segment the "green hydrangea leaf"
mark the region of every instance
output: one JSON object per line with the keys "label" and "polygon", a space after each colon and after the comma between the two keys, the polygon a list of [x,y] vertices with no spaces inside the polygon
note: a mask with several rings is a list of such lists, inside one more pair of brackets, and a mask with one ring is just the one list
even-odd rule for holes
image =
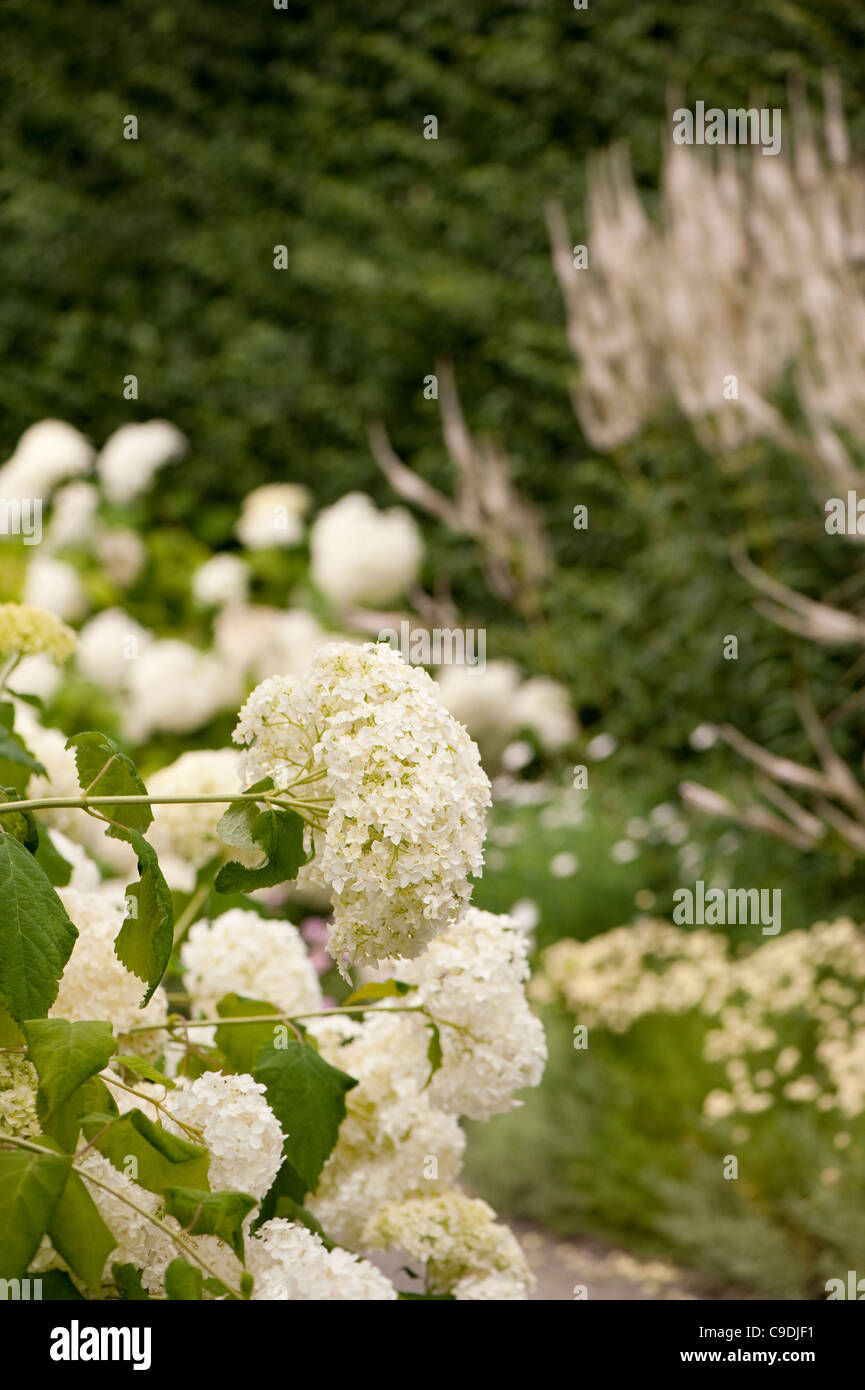
{"label": "green hydrangea leaf", "polygon": [[[66,748],[74,751],[79,783],[82,793],[93,796],[110,796],[147,795],[147,789],[132,760],[104,733],[88,730],[73,736],[67,741]],[[122,833],[123,828],[144,832],[153,821],[152,809],[145,803],[133,804],[109,803],[97,809],[117,824],[106,832],[116,838],[125,838]]]}
{"label": "green hydrangea leaf", "polygon": [[71,1157],[48,1151],[17,1150],[0,1152],[0,1240],[2,1244],[2,1265],[0,1276],[6,1279],[23,1277],[46,1231],[63,1192],[71,1167]]}
{"label": "green hydrangea leaf", "polygon": [[266,1046],[261,1049],[253,1075],[266,1089],[268,1102],[286,1135],[284,1153],[308,1191],[314,1191],[321,1171],[337,1140],[340,1125],[346,1114],[345,1094],[358,1084],[356,1079],[330,1065],[314,1049],[299,1041],[289,1041],[284,1047]]}
{"label": "green hydrangea leaf", "polygon": [[0,828],[0,1001],[17,1022],[46,1016],[57,994],[60,977],[72,951],[78,933],[47,877],[32,855],[15,837]]}
{"label": "green hydrangea leaf", "polygon": [[117,1245],[117,1241],[102,1218],[85,1181],[77,1172],[71,1171],[47,1227],[47,1232],[55,1248],[71,1269],[90,1290],[99,1293],[102,1273],[109,1255]]}
{"label": "green hydrangea leaf", "polygon": [[257,868],[248,868],[236,861],[231,861],[220,869],[214,884],[217,891],[224,894],[252,891],[259,888],[277,885],[295,878],[299,869],[308,859],[303,847],[304,822],[296,812],[270,807],[257,814],[251,826],[253,845],[264,852],[267,861]]}
{"label": "green hydrangea leaf", "polygon": [[192,1265],[184,1257],[180,1256],[170,1262],[165,1271],[165,1289],[168,1299],[176,1301],[201,1301],[203,1278],[201,1269]]}
{"label": "green hydrangea leaf", "polygon": [[163,1194],[167,1213],[175,1217],[190,1235],[214,1235],[226,1242],[242,1262],[243,1259],[243,1219],[257,1206],[257,1199],[249,1194],[233,1191],[210,1192],[184,1187],[167,1187]]}
{"label": "green hydrangea leaf", "polygon": [[60,1018],[45,1018],[25,1022],[23,1027],[29,1051],[29,1059],[36,1068],[39,1079],[40,1114],[46,1117],[59,1105],[70,1098],[82,1083],[103,1069],[116,1050],[117,1044],[110,1023],[103,1021],[71,1021]]}

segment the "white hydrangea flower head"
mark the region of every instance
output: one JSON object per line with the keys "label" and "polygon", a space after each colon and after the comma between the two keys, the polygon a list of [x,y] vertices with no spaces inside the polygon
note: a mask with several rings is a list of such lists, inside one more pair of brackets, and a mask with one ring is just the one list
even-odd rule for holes
{"label": "white hydrangea flower head", "polygon": [[5,1134],[25,1139],[41,1133],[36,1101],[38,1078],[35,1067],[24,1057],[13,1052],[0,1052],[0,1138]]}
{"label": "white hydrangea flower head", "polygon": [[504,749],[518,725],[514,721],[514,704],[520,684],[520,671],[512,661],[489,661],[483,669],[454,665],[440,669],[436,676],[441,701],[454,717],[466,726],[473,739],[477,741],[485,762],[492,767],[498,763]]}
{"label": "white hydrangea flower head", "polygon": [[315,583],[337,608],[344,609],[356,604],[384,605],[398,599],[417,578],[423,550],[420,532],[410,513],[398,507],[385,512],[378,510],[367,494],[352,492],[319,514],[312,528],[310,539],[311,573]]}
{"label": "white hydrangea flower head", "polygon": [[196,602],[205,607],[222,608],[230,604],[243,603],[246,599],[249,587],[249,568],[239,556],[229,552],[222,552],[214,555],[197,567],[192,576],[192,592]]}
{"label": "white hydrangea flower head", "polygon": [[194,1014],[204,1017],[215,1017],[217,1003],[226,995],[233,992],[249,998],[267,1001],[285,1013],[311,1012],[323,1006],[318,976],[297,927],[285,921],[264,919],[256,912],[239,908],[227,911],[210,924],[202,921],[193,925],[181,950],[181,959]]}
{"label": "white hydrangea flower head", "polygon": [[386,644],[332,643],[318,653],[304,679],[271,678],[255,689],[241,711],[234,739],[247,748],[242,770],[247,785],[269,776],[284,791],[303,779],[292,800],[309,800],[317,826],[313,839],[314,858],[300,873],[331,893],[335,913],[329,951],[340,964],[343,956],[360,965],[395,956],[415,957],[437,933],[460,917],[471,893],[467,875],[479,872],[490,792],[475,744],[439,702],[435,685],[422,668],[410,666]]}
{"label": "white hydrangea flower head", "polygon": [[265,1222],[247,1245],[247,1267],[254,1279],[252,1301],[395,1301],[398,1297],[394,1286],[373,1264],[337,1247],[328,1251],[319,1235],[299,1224],[280,1218]]}
{"label": "white hydrangea flower head", "polygon": [[[226,848],[217,833],[217,824],[227,808],[228,802],[212,803],[193,803],[156,805],[152,806],[154,821],[148,834],[170,888],[190,893],[194,887],[197,871]],[[182,754],[171,764],[151,774],[148,780],[148,791],[154,796],[214,795],[239,790],[239,755],[232,749],[191,750]],[[250,864],[261,861],[261,853],[231,850],[231,858]]]}
{"label": "white hydrangea flower head", "polygon": [[127,503],[146,492],[158,470],[185,452],[188,443],[181,432],[167,421],[155,419],[144,423],[131,423],[122,426],[109,437],[100,454],[97,466],[99,476],[106,495],[110,501],[120,504]]}
{"label": "white hydrangea flower head", "polygon": [[[121,885],[110,891],[83,893],[68,887],[57,890],[68,915],[78,930],[78,936],[61,978],[57,996],[50,1010],[50,1016],[77,1021],[106,1018],[120,1037],[120,1052],[134,1052],[147,1056],[158,1054],[163,1036],[159,1028],[167,1018],[167,1000],[162,987],[158,987],[144,1010],[139,1007],[147,985],[124,967],[114,952],[114,943],[123,922],[125,906]],[[154,1026],[154,1032],[128,1034],[127,1029]]]}
{"label": "white hydrangea flower head", "polygon": [[47,553],[31,560],[27,568],[24,592],[25,601],[34,606],[49,611],[65,622],[77,622],[87,610],[88,600],[78,572],[73,566]]}
{"label": "white hydrangea flower head", "polygon": [[[529,976],[528,943],[512,919],[470,908],[463,918],[433,942],[419,959],[400,965],[400,977],[418,988],[411,1001],[425,1005],[440,1027],[442,1063],[429,1085],[430,1100],[445,1110],[483,1120],[514,1107],[513,1092],[540,1084],[546,1059],[546,1043],[542,1023],[532,1012],[525,995],[525,982]],[[413,1020],[416,1027],[424,1027],[419,1018]]]}
{"label": "white hydrangea flower head", "polygon": [[[486,1202],[468,1197],[457,1190],[438,1195],[410,1198],[388,1204],[370,1218],[364,1231],[364,1244],[369,1248],[398,1247],[425,1265],[428,1287],[437,1292],[460,1292],[463,1299],[491,1296],[488,1279],[496,1277],[497,1296],[515,1300],[525,1299],[534,1280],[519,1244],[511,1231],[497,1221],[495,1212]],[[486,1284],[486,1293],[477,1291]]]}
{"label": "white hydrangea flower head", "polygon": [[[172,1119],[201,1132],[203,1140],[211,1155],[209,1178],[211,1190],[230,1190],[244,1192],[260,1200],[270,1188],[282,1163],[284,1136],[277,1120],[266,1101],[265,1087],[246,1074],[231,1074],[209,1071],[193,1081],[181,1077],[174,1089],[166,1092],[160,1119],[167,1129],[172,1129]],[[176,1133],[188,1138],[188,1132],[178,1125]]]}
{"label": "white hydrangea flower head", "polygon": [[201,651],[179,639],[160,639],[150,642],[130,665],[129,698],[125,714],[125,733],[134,742],[144,741],[156,732],[188,733],[205,725],[221,710],[234,704],[238,697],[239,685],[226,670],[224,663],[212,654]]}
{"label": "white hydrangea flower head", "polygon": [[256,550],[277,547],[287,548],[297,545],[303,534],[303,519],[310,503],[310,494],[306,488],[298,484],[278,483],[261,486],[249,493],[243,501],[241,513],[235,528],[236,536],[247,549]]}
{"label": "white hydrangea flower head", "polygon": [[358,1246],[368,1214],[399,1197],[438,1191],[453,1185],[459,1173],[466,1140],[456,1117],[435,1107],[424,1087],[429,1073],[425,1041],[404,1015],[375,1014],[358,1026],[337,1018],[309,1024],[325,1059],[360,1082],[346,1094],[346,1112],[336,1145],[323,1170],[316,1192],[306,1203],[330,1236],[347,1245]]}
{"label": "white hydrangea flower head", "polygon": [[92,466],[94,451],[83,435],[67,423],[52,419],[46,419],[31,426],[22,434],[13,454],[0,470],[0,495],[7,497],[46,497],[57,484],[68,478],[88,472]]}
{"label": "white hydrangea flower head", "polygon": [[76,657],[78,668],[84,677],[113,694],[125,689],[130,679],[131,665],[152,639],[151,634],[122,609],[117,607],[104,610],[88,621],[79,631],[79,643]]}

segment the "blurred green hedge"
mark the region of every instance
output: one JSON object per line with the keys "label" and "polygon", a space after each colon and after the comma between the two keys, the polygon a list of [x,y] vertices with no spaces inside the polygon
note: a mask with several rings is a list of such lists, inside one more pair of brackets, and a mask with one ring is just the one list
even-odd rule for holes
{"label": "blurred green hedge", "polygon": [[[738,717],[761,737],[792,732],[786,644],[756,618],[728,563],[727,541],[746,515],[772,514],[779,534],[814,511],[793,467],[756,449],[747,482],[720,478],[678,422],[669,421],[627,452],[629,469],[592,455],[571,412],[567,389],[574,375],[544,227],[544,200],[562,197],[576,238],[580,235],[586,156],[618,139],[628,140],[640,184],[652,198],[669,92],[726,106],[759,100],[784,106],[788,72],[800,71],[815,95],[822,67],[836,67],[844,86],[855,146],[865,135],[865,10],[854,1],[735,0],[719,9],[697,0],[595,0],[582,12],[565,0],[428,0],[422,7],[372,0],[357,10],[334,2],[232,5],[225,0],[127,0],[127,4],[9,0],[2,14],[4,117],[0,130],[0,228],[5,262],[0,315],[0,447],[9,451],[23,428],[49,414],[70,420],[99,443],[122,422],[163,415],[191,439],[189,458],[164,473],[149,505],[149,527],[186,526],[209,545],[229,541],[239,495],[269,478],[307,482],[322,505],[355,486],[389,498],[368,451],[365,422],[381,414],[399,451],[439,485],[450,479],[435,403],[423,400],[422,383],[437,356],[451,356],[470,425],[498,434],[510,453],[520,484],[544,511],[561,568],[547,603],[549,628],[530,634],[489,601],[466,543],[443,535],[432,540],[428,572],[451,574],[459,602],[493,626],[489,656],[508,655],[567,679],[586,723],[603,716],[620,737],[678,756],[695,721],[728,715],[733,694]],[[737,632],[746,651],[733,672],[718,659],[718,633]],[[573,533],[574,503],[590,504],[590,531]],[[140,400],[122,399],[123,377],[138,376]],[[288,270],[273,269],[273,246],[288,246]],[[439,140],[423,139],[425,115],[438,116]],[[126,114],[138,117],[138,141],[122,138]]]}

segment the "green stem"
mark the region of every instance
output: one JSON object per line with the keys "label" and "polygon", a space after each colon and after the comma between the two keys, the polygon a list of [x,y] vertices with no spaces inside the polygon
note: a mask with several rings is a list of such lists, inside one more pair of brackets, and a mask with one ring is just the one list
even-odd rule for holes
{"label": "green stem", "polygon": [[[290,1022],[294,1020],[374,1011],[374,1005],[357,1004],[349,1006],[337,1006],[330,1009],[291,1014],[283,1013],[273,1013],[232,1018],[182,1019],[182,1026],[186,1029],[192,1027],[229,1026],[275,1022]],[[125,1030],[123,1036],[171,1029],[170,1020],[168,1024],[137,1026]],[[382,1013],[427,1013],[425,1006],[408,1006],[381,1010]]]}
{"label": "green stem", "polygon": [[188,930],[197,918],[201,908],[207,900],[210,890],[210,883],[204,883],[194,892],[180,916],[175,923],[174,934],[174,949],[176,950],[182,943]]}
{"label": "green stem", "polygon": [[133,795],[110,795],[31,799],[0,803],[0,815],[21,811],[67,808],[86,809],[91,806],[110,805],[130,805],[147,804],[154,805],[220,803],[226,804],[238,801],[258,802],[269,798],[270,793],[246,793],[233,792],[222,794],[169,796]]}

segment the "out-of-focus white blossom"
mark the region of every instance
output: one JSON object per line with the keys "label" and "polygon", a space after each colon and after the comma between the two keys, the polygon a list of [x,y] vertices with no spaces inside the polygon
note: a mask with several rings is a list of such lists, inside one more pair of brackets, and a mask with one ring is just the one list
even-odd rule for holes
{"label": "out-of-focus white blossom", "polygon": [[416,581],[423,550],[420,533],[411,515],[401,507],[380,513],[367,495],[353,491],[319,514],[313,526],[310,539],[312,576],[315,583],[337,608],[343,609],[356,604],[384,605],[397,599]]}
{"label": "out-of-focus white blossom", "polygon": [[134,530],[124,527],[117,527],[105,531],[98,535],[96,541],[96,551],[98,559],[111,582],[123,589],[129,588],[139,577],[146,563],[147,553],[143,542]]}
{"label": "out-of-focus white blossom", "polygon": [[102,611],[89,620],[80,630],[77,657],[77,665],[82,675],[111,693],[116,693],[126,688],[129,682],[131,665],[152,639],[151,634],[121,608],[110,608]]}
{"label": "out-of-focus white blossom", "polygon": [[213,626],[215,647],[230,669],[242,677],[250,676],[259,681],[273,675],[297,676],[305,673],[319,649],[333,639],[311,615],[302,610],[281,610],[267,606],[238,603],[227,606],[215,618]]}
{"label": "out-of-focus white blossom", "polygon": [[573,740],[579,730],[567,689],[559,682],[547,677],[540,676],[528,679],[517,690],[513,706],[513,719],[515,728],[527,727],[535,733],[543,749],[552,752],[557,751]]}
{"label": "out-of-focus white blossom", "polygon": [[94,455],[92,447],[79,431],[62,421],[47,419],[30,426],[21,436],[13,454],[0,470],[0,496],[8,498],[46,498],[58,483],[90,471]]}
{"label": "out-of-focus white blossom", "polygon": [[73,566],[48,554],[34,556],[27,567],[24,597],[26,602],[53,613],[64,621],[73,622],[79,620],[88,608],[88,600],[78,572]]}
{"label": "out-of-focus white blossom", "polygon": [[45,547],[51,551],[66,547],[79,547],[88,543],[92,538],[94,531],[94,520],[99,501],[98,490],[93,484],[79,481],[67,485],[59,491],[53,499],[50,524],[45,539]]}
{"label": "out-of-focus white blossom", "polygon": [[303,533],[303,519],[309,506],[310,496],[307,489],[297,484],[279,483],[262,486],[250,492],[244,500],[240,517],[235,528],[237,537],[247,549],[256,550],[277,547],[289,548],[299,543]]}
{"label": "out-of-focus white blossom", "polygon": [[156,419],[143,423],[131,423],[122,426],[109,437],[100,454],[97,466],[103,488],[110,501],[120,504],[129,502],[148,490],[156,473],[169,462],[181,456],[186,451],[187,441],[180,431],[167,421]]}
{"label": "out-of-focus white blossom", "polygon": [[249,586],[249,569],[242,559],[229,551],[214,555],[195,570],[192,577],[192,590],[195,600],[204,607],[224,607],[229,604],[245,602]]}
{"label": "out-of-focus white blossom", "polygon": [[238,683],[216,656],[200,651],[180,639],[160,639],[149,642],[133,663],[129,681],[129,699],[125,714],[125,732],[132,741],[143,741],[156,732],[187,733],[206,725],[219,711],[235,704],[238,696]]}

